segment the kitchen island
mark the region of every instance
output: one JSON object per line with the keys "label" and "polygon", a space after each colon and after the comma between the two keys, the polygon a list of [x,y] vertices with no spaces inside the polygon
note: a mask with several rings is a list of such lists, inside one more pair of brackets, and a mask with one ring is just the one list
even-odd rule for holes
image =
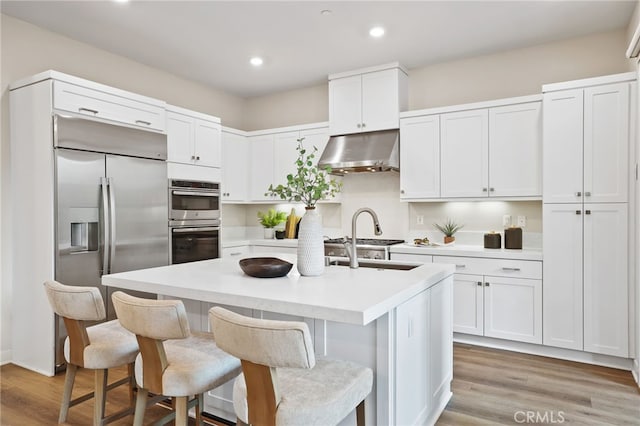
{"label": "kitchen island", "polygon": [[[207,310],[213,305],[223,305],[243,314],[266,318],[301,320],[309,325],[317,356],[353,360],[374,370],[374,387],[366,402],[366,425],[388,425],[433,424],[451,396],[450,383],[452,376],[452,288],[454,265],[432,264],[417,265],[411,270],[388,269],[394,262],[383,261],[372,262],[376,267],[362,267],[355,269],[343,266],[328,266],[320,277],[301,277],[294,266],[286,277],[266,279],[253,278],[243,273],[236,258],[225,258],[141,270],[102,276],[102,284],[128,290],[144,291],[185,300],[193,329],[207,329]],[[204,410],[234,420],[230,384],[209,393]],[[295,254],[275,254],[274,256],[295,263]],[[354,418],[348,417],[343,424],[353,424]]]}

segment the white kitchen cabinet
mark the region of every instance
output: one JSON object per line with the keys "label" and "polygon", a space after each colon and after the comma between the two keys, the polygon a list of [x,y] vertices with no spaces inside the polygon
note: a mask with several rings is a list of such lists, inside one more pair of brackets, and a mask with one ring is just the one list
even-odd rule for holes
{"label": "white kitchen cabinet", "polygon": [[273,253],[275,252],[280,253],[297,254],[297,247],[284,247],[280,245],[275,245],[271,246],[265,245],[253,245],[251,249],[251,253],[264,254]]}
{"label": "white kitchen cabinet", "polygon": [[492,108],[489,109],[489,176],[489,197],[542,197],[542,122],[541,101]]}
{"label": "white kitchen cabinet", "polygon": [[274,151],[273,155],[274,165],[274,174],[272,180],[268,183],[272,183],[274,187],[280,184],[286,184],[288,174],[295,174],[297,167],[295,163],[298,157],[298,153],[297,148],[300,135],[299,131],[290,131],[292,132],[278,133],[274,135]]}
{"label": "white kitchen cabinet", "polygon": [[400,189],[400,199],[406,200],[440,198],[440,115],[430,115],[429,116],[415,117],[400,120],[401,147],[400,152]]}
{"label": "white kitchen cabinet", "polygon": [[397,128],[399,127],[399,113],[407,108],[407,73],[395,63],[388,66],[376,67],[370,69],[331,75],[329,77],[329,105],[330,135],[338,135]]}
{"label": "white kitchen cabinet", "polygon": [[54,80],[53,85],[53,109],[65,111],[96,118],[159,131],[165,131],[165,103],[149,98],[99,84],[79,79],[55,72],[48,72],[55,77],[59,77],[69,81]]}
{"label": "white kitchen cabinet", "polygon": [[540,101],[524,102],[508,105],[446,113],[441,115],[441,194],[443,198],[527,197],[540,197],[542,193],[541,160],[542,156],[541,111]]}
{"label": "white kitchen cabinet", "polygon": [[390,260],[399,261],[403,261],[421,263],[432,263],[433,256],[429,255],[420,254],[404,253],[400,253],[390,252]]}
{"label": "white kitchen cabinet", "polygon": [[247,167],[249,156],[249,143],[245,135],[223,129],[222,134],[222,202],[240,202],[248,200],[248,185],[249,175]]}
{"label": "white kitchen cabinet", "polygon": [[626,203],[587,203],[583,204],[547,204],[543,205],[544,243],[543,251],[545,256],[544,269],[545,284],[544,299],[544,344],[553,346],[622,357],[629,357],[628,334],[628,207]]}
{"label": "white kitchen cabinet", "polygon": [[630,87],[636,83],[622,82],[584,88],[545,92],[544,97],[544,172],[544,190],[543,199],[545,203],[596,202],[628,202],[629,110]]}
{"label": "white kitchen cabinet", "polygon": [[222,248],[222,253],[221,257],[225,258],[230,257],[236,257],[239,259],[250,252],[250,246],[246,245],[245,246],[241,246],[229,247]]}
{"label": "white kitchen cabinet", "polygon": [[250,156],[249,166],[250,182],[250,188],[249,197],[251,201],[272,201],[276,198],[265,194],[273,180],[275,167],[274,166],[274,142],[275,138],[273,134],[265,134],[267,135],[249,136]]}
{"label": "white kitchen cabinet", "polygon": [[167,113],[167,161],[171,162],[219,168],[221,164],[221,129],[220,120],[214,117],[171,106]]}
{"label": "white kitchen cabinet", "polygon": [[453,296],[453,332],[464,333],[530,343],[542,343],[542,262],[501,259],[473,258],[452,256],[433,256],[433,263],[454,263],[458,272],[454,275]]}

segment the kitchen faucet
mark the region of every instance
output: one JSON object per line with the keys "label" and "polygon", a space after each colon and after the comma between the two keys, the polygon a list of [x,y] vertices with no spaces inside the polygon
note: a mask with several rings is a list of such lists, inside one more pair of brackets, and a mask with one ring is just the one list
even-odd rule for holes
{"label": "kitchen faucet", "polygon": [[344,245],[350,260],[350,268],[354,269],[359,267],[357,256],[356,239],[356,228],[357,218],[361,213],[366,212],[371,215],[373,220],[374,228],[375,235],[381,235],[382,232],[377,215],[371,208],[365,207],[357,210],[354,214],[352,218],[352,236],[351,241],[345,241]]}

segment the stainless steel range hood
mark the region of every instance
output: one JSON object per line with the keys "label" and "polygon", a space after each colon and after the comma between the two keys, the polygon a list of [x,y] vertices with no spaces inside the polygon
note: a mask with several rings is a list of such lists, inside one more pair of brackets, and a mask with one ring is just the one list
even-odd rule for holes
{"label": "stainless steel range hood", "polygon": [[336,136],[330,138],[318,164],[318,168],[331,167],[331,173],[338,175],[361,172],[395,171],[399,171],[399,133],[398,129]]}

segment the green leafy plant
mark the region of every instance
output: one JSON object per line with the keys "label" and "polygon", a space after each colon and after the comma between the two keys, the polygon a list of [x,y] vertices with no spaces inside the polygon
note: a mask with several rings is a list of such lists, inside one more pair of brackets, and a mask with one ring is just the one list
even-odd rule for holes
{"label": "green leafy plant", "polygon": [[268,213],[258,212],[257,215],[260,220],[261,225],[266,228],[273,228],[282,223],[286,221],[287,217],[286,212],[281,212],[274,210],[276,209],[270,208],[267,212]]}
{"label": "green leafy plant", "polygon": [[458,231],[465,226],[463,225],[458,224],[451,219],[447,219],[445,223],[441,224],[439,224],[435,223],[434,226],[446,236],[451,237]]}
{"label": "green leafy plant", "polygon": [[281,200],[301,202],[308,208],[315,208],[317,201],[335,197],[341,188],[341,183],[327,176],[331,171],[330,166],[324,169],[318,169],[314,161],[317,150],[315,146],[309,154],[302,144],[304,138],[300,138],[296,148],[298,155],[296,162],[296,172],[287,175],[287,182],[276,186],[270,185],[265,195],[272,196],[278,196]]}

